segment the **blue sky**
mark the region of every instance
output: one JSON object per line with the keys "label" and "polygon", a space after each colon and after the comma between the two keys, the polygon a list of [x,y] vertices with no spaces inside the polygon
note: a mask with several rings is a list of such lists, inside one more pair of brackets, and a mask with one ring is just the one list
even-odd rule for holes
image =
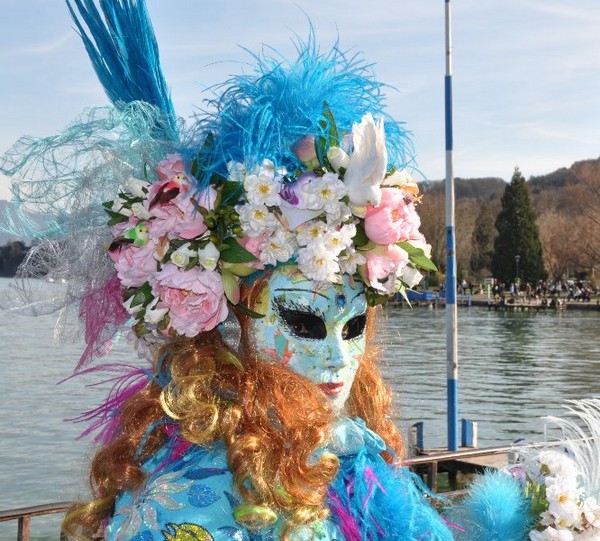
{"label": "blue sky", "polygon": [[[460,177],[497,176],[508,180],[517,164],[526,177],[547,173],[578,160],[600,157],[600,3],[596,0],[453,0],[453,38],[455,175]],[[264,43],[291,55],[293,34],[307,35],[307,13],[314,25],[322,48],[330,47],[339,34],[341,48],[361,53],[375,65],[376,78],[397,88],[388,92],[389,110],[394,117],[405,121],[413,133],[420,170],[433,181],[444,177],[444,135],[443,84],[445,65],[443,0],[414,0],[324,1],[320,0],[147,0],[161,49],[162,62],[178,114],[185,117],[202,104],[204,88],[241,69],[240,63],[250,58],[240,45],[255,51]],[[41,136],[56,133],[86,107],[107,103],[71,22],[63,0],[3,0],[0,21],[0,152],[6,151],[21,134]],[[7,198],[7,180],[0,179],[0,198]]]}

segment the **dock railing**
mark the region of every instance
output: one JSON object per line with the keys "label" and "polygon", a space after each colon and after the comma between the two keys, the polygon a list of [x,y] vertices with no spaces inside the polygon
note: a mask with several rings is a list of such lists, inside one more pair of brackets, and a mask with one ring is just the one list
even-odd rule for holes
{"label": "dock railing", "polygon": [[0,522],[17,520],[17,541],[30,541],[31,537],[31,519],[34,517],[44,516],[53,514],[64,513],[71,506],[71,502],[60,502],[14,509],[4,511],[0,511]]}

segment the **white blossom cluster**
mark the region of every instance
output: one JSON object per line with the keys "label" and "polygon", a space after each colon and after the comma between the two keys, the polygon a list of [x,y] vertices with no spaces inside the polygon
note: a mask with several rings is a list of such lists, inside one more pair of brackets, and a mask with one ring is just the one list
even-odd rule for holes
{"label": "white blossom cluster", "polygon": [[600,505],[593,496],[583,495],[580,483],[580,473],[575,463],[566,453],[548,450],[540,453],[533,464],[528,465],[527,475],[533,482],[544,486],[548,508],[541,513],[538,529],[531,531],[529,537],[531,541],[585,541],[600,540]]}
{"label": "white blossom cluster", "polygon": [[229,164],[230,179],[243,181],[247,201],[236,207],[244,233],[259,240],[258,249],[258,258],[261,263],[271,265],[287,261],[296,253],[298,267],[305,276],[316,281],[340,282],[340,273],[355,274],[358,265],[364,264],[365,258],[354,249],[353,244],[358,219],[353,217],[349,207],[342,200],[349,191],[337,173],[326,173],[322,176],[307,175],[295,183],[293,196],[295,204],[291,204],[280,194],[285,193],[285,168],[276,168],[270,160],[264,160],[261,165],[249,171],[240,163]]}

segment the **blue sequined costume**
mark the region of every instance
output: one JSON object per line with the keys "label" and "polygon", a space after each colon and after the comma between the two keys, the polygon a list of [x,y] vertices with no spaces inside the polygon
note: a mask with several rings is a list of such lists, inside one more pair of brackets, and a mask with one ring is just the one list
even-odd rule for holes
{"label": "blue sequined costume", "polygon": [[[168,443],[143,466],[149,477],[138,493],[125,492],[118,499],[115,511],[106,530],[106,539],[113,541],[204,540],[227,541],[264,541],[280,539],[281,524],[256,532],[249,531],[235,522],[232,510],[242,502],[233,484],[224,445],[219,442],[210,447],[192,446],[182,455],[171,461],[172,448]],[[362,420],[342,418],[332,432],[332,440],[325,450],[336,453],[340,460],[340,470],[329,491],[330,518],[312,526],[298,529],[291,536],[300,539],[316,539],[324,541],[342,541],[356,538],[375,541],[381,539],[448,541],[454,539],[444,521],[430,505],[418,486],[415,476],[404,469],[394,470],[378,454],[386,447],[382,439],[367,428]],[[353,517],[350,525],[343,518],[345,510]]]}

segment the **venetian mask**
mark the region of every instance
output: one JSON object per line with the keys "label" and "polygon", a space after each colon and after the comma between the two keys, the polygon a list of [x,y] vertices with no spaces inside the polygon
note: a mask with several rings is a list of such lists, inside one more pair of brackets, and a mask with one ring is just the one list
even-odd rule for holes
{"label": "venetian mask", "polygon": [[285,265],[275,269],[263,288],[253,308],[257,312],[266,314],[264,318],[252,320],[251,333],[260,357],[266,361],[278,362],[311,380],[330,398],[335,408],[340,410],[347,400],[357,371],[365,351],[367,306],[363,284],[343,274],[343,283],[321,285],[304,277],[294,265]]}

